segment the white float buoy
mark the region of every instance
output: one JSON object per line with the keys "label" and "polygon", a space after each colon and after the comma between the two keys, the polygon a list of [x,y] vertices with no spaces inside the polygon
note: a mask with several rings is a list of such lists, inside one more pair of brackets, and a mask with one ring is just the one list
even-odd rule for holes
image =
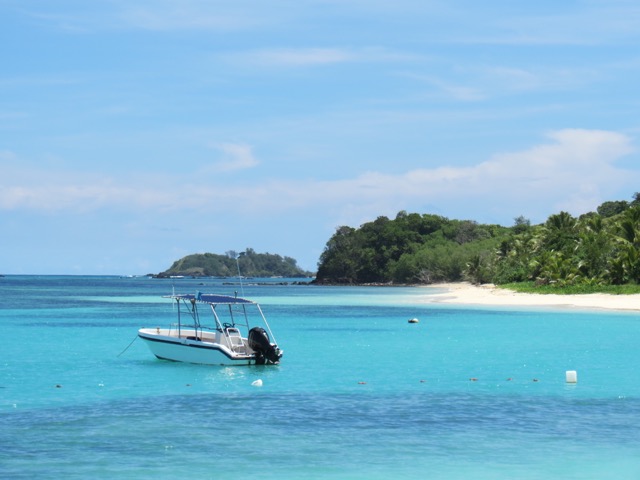
{"label": "white float buoy", "polygon": [[254,381],[250,384],[253,386],[259,387],[263,386],[263,381],[260,379]]}
{"label": "white float buoy", "polygon": [[566,371],[566,383],[573,383],[573,384],[577,383],[577,372],[575,371]]}

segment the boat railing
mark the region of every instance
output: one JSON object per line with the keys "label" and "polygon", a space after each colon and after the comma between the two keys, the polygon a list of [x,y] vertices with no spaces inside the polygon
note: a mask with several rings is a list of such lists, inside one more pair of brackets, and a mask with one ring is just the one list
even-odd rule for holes
{"label": "boat railing", "polygon": [[174,323],[172,323],[169,325],[169,329],[168,336],[172,336],[172,331],[177,331],[176,336],[179,336],[180,327],[180,323],[176,322]]}
{"label": "boat railing", "polygon": [[221,332],[219,328],[210,326],[193,325],[175,322],[169,325],[168,336],[173,336],[179,338],[190,338],[195,337],[199,339],[206,339],[209,341],[214,341],[217,332]]}

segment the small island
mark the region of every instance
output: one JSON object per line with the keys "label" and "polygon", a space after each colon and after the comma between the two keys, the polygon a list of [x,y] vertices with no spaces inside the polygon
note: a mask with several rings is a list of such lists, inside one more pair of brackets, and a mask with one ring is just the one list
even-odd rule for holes
{"label": "small island", "polygon": [[192,277],[236,277],[240,275],[244,277],[271,277],[304,278],[312,277],[314,273],[305,271],[298,266],[296,260],[290,257],[267,253],[256,253],[251,247],[242,252],[228,251],[224,254],[202,253],[188,255],[174,262],[168,270],[150,276],[158,278],[164,278],[185,276]]}

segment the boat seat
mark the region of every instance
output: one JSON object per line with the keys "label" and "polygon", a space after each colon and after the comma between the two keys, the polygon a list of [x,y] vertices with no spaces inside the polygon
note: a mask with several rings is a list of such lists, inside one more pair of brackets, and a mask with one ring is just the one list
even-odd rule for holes
{"label": "boat seat", "polygon": [[240,332],[237,328],[229,327],[225,329],[227,337],[229,341],[230,346],[232,350],[238,353],[246,353],[246,347],[241,336]]}

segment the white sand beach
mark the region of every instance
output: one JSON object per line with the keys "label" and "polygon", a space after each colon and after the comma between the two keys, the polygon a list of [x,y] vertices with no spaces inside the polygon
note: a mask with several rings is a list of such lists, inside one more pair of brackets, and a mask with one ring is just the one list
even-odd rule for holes
{"label": "white sand beach", "polygon": [[428,295],[428,302],[472,305],[560,307],[564,308],[621,310],[634,311],[640,311],[640,294],[628,295],[595,294],[573,295],[537,294],[518,293],[489,284],[476,286],[469,283],[449,283],[445,284],[435,284],[430,286],[445,290],[441,293]]}

